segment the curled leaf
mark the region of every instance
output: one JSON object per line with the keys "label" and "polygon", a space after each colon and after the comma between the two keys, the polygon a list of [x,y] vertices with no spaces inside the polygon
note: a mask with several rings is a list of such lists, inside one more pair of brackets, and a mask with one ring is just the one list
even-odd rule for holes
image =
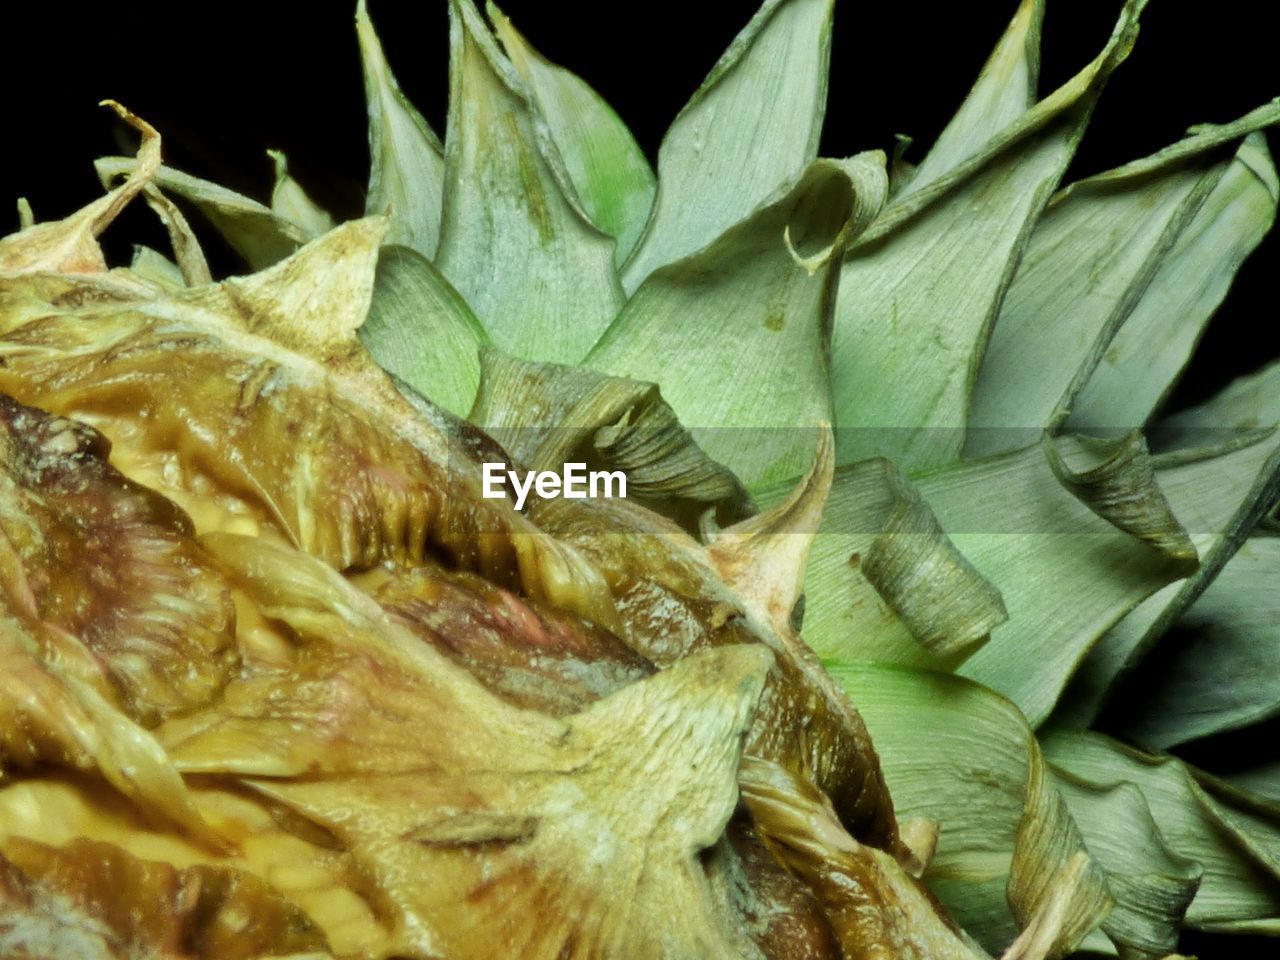
{"label": "curled leaf", "polygon": [[767,0],[749,23],[737,36],[669,128],[658,153],[659,186],[649,224],[623,272],[623,283],[630,294],[656,269],[695,254],[754,211],[772,195],[795,181],[815,158],[825,110],[830,43],[832,0]]}
{"label": "curled leaf", "polygon": [[1109,442],[1077,435],[1044,440],[1046,458],[1059,481],[1094,512],[1117,527],[1148,543],[1173,559],[1185,563],[1189,574],[1199,563],[1195,545],[1173,512],[1156,479],[1156,473],[1143,435],[1137,431]]}
{"label": "curled leaf", "polygon": [[1055,720],[1062,726],[1083,727],[1091,724],[1118,683],[1206,589],[1280,493],[1280,431],[1274,429],[1268,434],[1237,435],[1235,440],[1216,450],[1192,450],[1156,458],[1161,487],[1181,524],[1190,534],[1202,561],[1193,575],[1162,588],[1113,627],[1081,663]]}
{"label": "curled leaf", "polygon": [[887,190],[882,155],[876,152],[843,161],[815,160],[799,179],[696,254],[653,271],[634,294],[586,358],[588,366],[614,375],[659,383],[666,400],[710,456],[733,470],[750,491],[795,478],[809,465],[814,445],[813,429],[798,426],[832,421],[828,366],[830,326],[841,252],[878,211]]}
{"label": "curled leaf", "polygon": [[1008,618],[1000,592],[974,568],[947,536],[914,486],[884,459],[837,468],[830,500],[807,572],[804,638],[823,658],[875,660],[952,667],[984,644],[991,631]]}
{"label": "curled leaf", "polygon": [[750,500],[733,474],[704,454],[680,423],[655,384],[599,374],[588,369],[524,361],[488,349],[481,351],[481,386],[469,419],[483,427],[514,459],[529,469],[562,471],[566,463],[576,461],[623,472],[627,479],[627,496],[694,531],[705,510],[713,507],[722,523],[738,520],[749,510]]}

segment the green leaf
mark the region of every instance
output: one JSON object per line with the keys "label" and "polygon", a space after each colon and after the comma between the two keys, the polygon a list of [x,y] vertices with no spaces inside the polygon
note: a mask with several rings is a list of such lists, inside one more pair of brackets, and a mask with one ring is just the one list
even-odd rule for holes
{"label": "green leaf", "polygon": [[1203,872],[1200,886],[1187,912],[1187,924],[1208,930],[1221,925],[1280,919],[1280,886],[1258,847],[1273,847],[1280,838],[1280,830],[1257,817],[1251,817],[1206,794],[1181,762],[1171,757],[1151,757],[1132,750],[1097,733],[1050,733],[1040,738],[1048,762],[1080,781],[1104,788],[1128,782],[1140,788],[1170,852],[1199,863]]}
{"label": "green leaf", "polygon": [[186,287],[186,282],[181,270],[173,260],[151,247],[135,243],[130,266],[130,270],[155,284],[168,292],[175,292]]}
{"label": "green leaf", "polygon": [[1097,858],[1116,903],[1101,927],[1127,960],[1158,960],[1176,952],[1182,919],[1198,889],[1203,871],[1198,863],[1169,849],[1140,789],[1130,781],[1107,787],[1094,786],[1060,773],[1054,779],[1091,855]]}
{"label": "green leaf", "polygon": [[1228,775],[1226,779],[1234,786],[1252,793],[1275,805],[1280,806],[1280,760],[1266,762],[1239,772]]}
{"label": "green leaf", "polygon": [[652,208],[656,187],[655,176],[645,156],[622,120],[594,90],[574,74],[547,61],[491,2],[487,9],[507,55],[532,94],[556,144],[580,201],[595,225],[617,239],[616,260],[621,265],[638,242]]}
{"label": "green leaf", "polygon": [[[965,453],[974,457],[1020,447],[1065,416],[1073,397],[1094,370],[1116,334],[1161,276],[1161,267],[1205,203],[1233,165],[1242,165],[1258,148],[1242,139],[1280,115],[1280,105],[1269,105],[1229,125],[1203,128],[1188,138],[1149,157],[1069,186],[1054,198],[1035,229],[996,322],[975,389]],[[1163,337],[1148,329],[1150,345]]]}
{"label": "green leaf", "polygon": [[1238,378],[1205,403],[1187,409],[1157,422],[1150,433],[1158,444],[1168,447],[1202,447],[1218,442],[1232,434],[1268,428],[1280,422],[1280,360],[1251,374]]}
{"label": "green leaf", "polygon": [[614,375],[659,383],[665,398],[708,455],[732,469],[750,490],[798,477],[810,463],[816,425],[832,419],[827,371],[830,326],[840,254],[849,240],[876,214],[887,190],[883,155],[875,152],[844,161],[816,160],[796,183],[697,254],[655,271],[635,293],[586,359],[589,366]]}
{"label": "green leaf", "polygon": [[1202,562],[1192,575],[1167,586],[1144,602],[1110,630],[1082,662],[1054,722],[1075,729],[1091,725],[1120,676],[1132,668],[1205,589],[1243,541],[1280,490],[1280,429],[1260,438],[1257,434],[1239,439],[1218,451],[1195,451],[1156,458],[1160,485],[1174,512],[1190,535]]}
{"label": "green leaf", "polygon": [[[1109,44],[1095,60],[1061,88],[1023,114],[975,154],[919,189],[909,184],[849,251],[841,276],[833,339],[832,381],[838,433],[838,463],[885,455],[907,471],[955,460],[962,450],[970,396],[989,332],[1032,227],[1073,154],[1102,85],[1131,48],[1142,0],[1129,0]],[[1016,18],[1003,45],[1025,52],[1034,16]],[[1009,81],[1023,89],[1030,63]],[[994,78],[983,77],[979,90]]]}
{"label": "green leaf", "polygon": [[817,153],[826,100],[831,24],[832,0],[767,0],[748,25],[737,36],[670,127],[659,150],[659,187],[648,227],[623,272],[623,283],[631,294],[653,270],[700,251],[786,184],[794,182]]}
{"label": "green leaf", "polygon": [[1209,586],[1140,665],[1131,688],[1109,715],[1108,728],[1122,730],[1128,739],[1154,749],[1162,749],[1265,720],[1280,714],[1280,591],[1276,590],[1280,567],[1280,538],[1264,537],[1246,540]]}
{"label": "green leaf", "polygon": [[[165,192],[187,201],[196,207],[232,248],[244,258],[253,271],[261,270],[284,259],[312,238],[308,231],[263,204],[221,186],[167,167],[161,167],[150,182]],[[133,158],[107,157],[95,160],[95,169],[104,184],[131,173],[136,166]]]}
{"label": "green leaf", "polygon": [[[993,631],[990,641],[959,668],[960,672],[1013,699],[1035,726],[1045,719],[1082,657],[1109,628],[1144,599],[1185,572],[1187,561],[1161,552],[1100,516],[1097,505],[1083,502],[1061,482],[1040,445],[981,461],[961,462],[914,478],[918,489],[957,548],[1002,595],[1010,619]],[[1154,485],[1136,496],[1158,498]],[[1106,491],[1095,494],[1105,501]]]}
{"label": "green leaf", "polygon": [[472,307],[497,347],[516,356],[562,363],[579,362],[617,312],[623,298],[613,266],[614,241],[595,228],[580,207],[558,153],[522,82],[499,50],[470,0],[451,0],[450,106],[445,158],[445,186],[440,247],[436,261],[440,269]]}
{"label": "green leaf", "polygon": [[931,510],[908,480],[887,461],[879,459],[838,468],[820,530],[812,549],[805,578],[804,640],[824,659],[881,661],[909,665],[953,668],[985,642],[992,629],[1008,619],[1000,592],[975,569],[942,530]]}
{"label": "green leaf", "polygon": [[444,153],[438,137],[401,91],[386,60],[379,39],[368,16],[365,0],[358,0],[356,21],[368,108],[370,160],[370,176],[365,212],[392,215],[387,242],[411,247],[429,259],[435,255],[440,234],[442,194],[445,172]]}
{"label": "green leaf", "polygon": [[628,478],[627,499],[641,503],[695,532],[706,509],[717,508],[719,522],[728,524],[748,514],[751,502],[732,472],[707,457],[684,430],[654,384],[609,377],[584,368],[521,361],[488,348],[482,351],[480,389],[469,418],[500,443],[513,459],[528,469],[562,471],[566,462],[588,462],[594,469],[623,470]]}
{"label": "green leaf", "polygon": [[[1002,949],[1052,891],[1048,884],[1056,870],[1083,848],[1078,831],[1044,763],[1034,736],[1016,706],[981,685],[953,676],[870,664],[831,662],[827,667],[860,710],[875,743],[899,817],[923,817],[940,825],[937,853],[924,878],[962,926],[990,950]],[[1066,941],[1077,939],[1101,921],[1109,898],[1100,873],[1093,866],[1069,908]]]}
{"label": "green leaf", "polygon": [[275,178],[271,199],[271,208],[274,212],[299,226],[310,236],[317,236],[333,228],[334,224],[332,216],[312,200],[301,186],[289,173],[287,157],[282,151],[267,150],[274,164]]}
{"label": "green leaf", "polygon": [[35,224],[35,217],[29,201],[26,197],[20,196],[17,200],[16,205],[18,214],[19,226],[19,232],[27,229]]}
{"label": "green leaf", "polygon": [[1157,483],[1154,464],[1142,434],[1136,431],[1126,436],[1113,439],[1100,439],[1069,435],[1054,439],[1045,438],[1043,446],[1053,472],[1062,485],[1101,517],[1120,529],[1132,534],[1173,559],[1186,562],[1190,573],[1198,563],[1197,550]]}
{"label": "green leaf", "polygon": [[372,300],[368,314],[357,335],[381,367],[409,383],[416,391],[457,416],[465,416],[470,409],[480,380],[479,348],[488,338],[463,299],[425,258],[409,247],[385,246],[380,251]]}
{"label": "green leaf", "polygon": [[[1093,373],[1073,403],[1069,424],[1124,428],[1142,425],[1164,400],[1188,360],[1212,314],[1224,298],[1241,263],[1261,241],[1274,222],[1280,185],[1262,133],[1253,133],[1247,139],[1209,197],[1163,261],[1140,302],[1114,336]],[[1267,108],[1266,123],[1280,122],[1279,101]]]}
{"label": "green leaf", "polygon": [[1035,104],[1038,83],[1041,31],[1044,13],[1044,0],[1022,0],[1014,18],[993,51],[970,92],[922,162],[916,167],[910,183],[904,189],[904,194],[926,186],[979,152]]}

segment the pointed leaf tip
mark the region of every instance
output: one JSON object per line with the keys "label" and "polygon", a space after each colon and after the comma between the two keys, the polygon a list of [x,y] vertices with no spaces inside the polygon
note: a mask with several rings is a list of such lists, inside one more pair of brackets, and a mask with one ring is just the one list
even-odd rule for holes
{"label": "pointed leaf tip", "polygon": [[114,100],[103,100],[99,105],[108,107],[142,135],[135,163],[125,182],[64,220],[28,226],[16,234],[0,239],[0,272],[54,271],[68,273],[93,273],[106,271],[106,264],[96,240],[133,198],[140,194],[156,175],[161,163],[161,144],[159,135],[155,129]]}
{"label": "pointed leaf tip", "polygon": [[403,94],[388,63],[373,24],[368,15],[365,0],[357,4],[356,23],[368,110],[368,135],[370,155],[370,176],[365,210],[369,214],[391,214],[392,220],[387,242],[412,247],[429,260],[434,257],[439,243],[445,163],[442,144],[428,123]]}
{"label": "pointed leaf tip", "polygon": [[821,521],[834,474],[834,441],[830,425],[824,422],[820,427],[812,465],[786,502],[721,531],[708,548],[710,559],[724,580],[742,598],[748,609],[780,634],[796,629],[793,617],[802,592],[809,552]]}
{"label": "pointed leaf tip", "polygon": [[784,185],[793,181],[815,157],[826,104],[832,0],[767,0],[747,26],[741,31],[667,131],[659,151],[659,188],[648,226],[622,275],[627,292],[634,292],[652,271],[701,250]]}
{"label": "pointed leaf tip", "polygon": [[644,229],[654,199],[656,180],[647,160],[622,120],[594,90],[572,73],[547,61],[518,31],[491,1],[486,7],[495,30],[511,62],[532,95],[558,149],[579,200],[595,225],[617,239],[616,262],[623,263],[638,241]]}
{"label": "pointed leaf tip", "polygon": [[613,266],[615,241],[597,230],[581,208],[562,159],[528,89],[502,52],[470,0],[451,0],[450,110],[445,155],[445,189],[438,263],[440,270],[466,299],[498,348],[525,358],[572,364],[580,360],[617,312],[623,298]]}

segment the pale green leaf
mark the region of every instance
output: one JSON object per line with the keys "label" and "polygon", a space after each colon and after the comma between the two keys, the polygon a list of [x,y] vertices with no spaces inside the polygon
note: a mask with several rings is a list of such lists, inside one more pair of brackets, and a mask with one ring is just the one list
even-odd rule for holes
{"label": "pale green leaf", "polygon": [[794,181],[816,155],[825,109],[833,0],[767,0],[752,20],[738,35],[670,127],[659,150],[657,196],[648,227],[623,272],[623,283],[630,294],[654,269],[692,255],[749,214],[777,190]]}
{"label": "pale green leaf", "polygon": [[1242,438],[1218,451],[1171,454],[1156,458],[1159,482],[1172,509],[1190,535],[1202,560],[1199,569],[1187,578],[1164,587],[1115,625],[1083,660],[1054,722],[1063,726],[1084,727],[1092,723],[1118,679],[1137,664],[1156,641],[1200,595],[1247,536],[1280,489],[1280,430],[1267,435]]}
{"label": "pale green leaf", "polygon": [[[974,155],[919,189],[906,188],[849,251],[841,277],[833,338],[832,382],[838,433],[838,461],[842,463],[884,454],[908,471],[954,460],[962,451],[970,397],[989,333],[1031,229],[1070,160],[1101,88],[1132,45],[1143,0],[1130,0],[1103,52],[1075,77],[1008,126]],[[1032,17],[1015,19],[1010,29],[1022,35],[1009,42],[1023,51]]]}
{"label": "pale green leaf", "polygon": [[1166,447],[1201,447],[1215,444],[1238,433],[1268,428],[1280,422],[1280,360],[1251,374],[1238,378],[1205,403],[1187,409],[1157,422],[1150,431],[1154,442]]}
{"label": "pale green leaf", "polygon": [[1203,870],[1198,863],[1169,849],[1140,789],[1130,782],[1104,787],[1094,786],[1060,773],[1054,778],[1092,856],[1097,857],[1116,905],[1101,927],[1127,960],[1159,960],[1176,951],[1181,921],[1199,886]]}
{"label": "pale green leaf", "polygon": [[[265,269],[290,255],[313,237],[306,230],[263,204],[216,184],[167,167],[161,167],[150,182],[165,192],[191,203],[247,262],[253,270]],[[95,160],[95,170],[105,184],[132,172],[135,167],[133,158],[108,157]]]}
{"label": "pale green leaf", "polygon": [[332,216],[315,202],[289,172],[287,156],[281,151],[267,150],[273,162],[275,177],[270,206],[274,212],[298,225],[310,236],[317,236],[333,228],[334,224]]}
{"label": "pale green leaf", "polygon": [[623,298],[613,265],[614,241],[594,227],[579,206],[558,153],[521,80],[501,52],[470,0],[451,0],[450,106],[445,158],[445,185],[440,246],[436,263],[443,274],[467,300],[499,349],[524,358],[566,363],[579,362],[617,312]]}
{"label": "pale green leaf", "polygon": [[186,281],[179,266],[169,257],[146,245],[135,244],[129,269],[170,293],[186,288]]}
{"label": "pale green leaf", "polygon": [[1154,463],[1142,434],[1136,431],[1123,437],[1104,439],[1068,435],[1054,439],[1046,436],[1043,446],[1051,467],[1061,484],[1101,517],[1120,529],[1132,534],[1173,559],[1187,562],[1189,571],[1194,570],[1198,560],[1197,550],[1157,483]]}
{"label": "pale green leaf", "polygon": [[363,0],[358,1],[356,21],[368,108],[368,132],[371,161],[366,213],[391,215],[388,243],[410,246],[429,259],[435,255],[440,235],[442,193],[445,171],[444,153],[437,136],[401,91],[391,71]]}
{"label": "pale green leaf", "polygon": [[1200,886],[1185,917],[1189,925],[1204,928],[1247,921],[1276,921],[1280,916],[1280,885],[1259,849],[1273,848],[1280,837],[1279,829],[1207,795],[1180,761],[1170,757],[1151,757],[1129,749],[1097,733],[1051,733],[1041,738],[1048,763],[1077,779],[1102,788],[1129,782],[1140,788],[1170,852],[1199,863],[1203,872]]}
{"label": "pale green leaf", "polygon": [[1044,13],[1044,0],[1022,0],[1015,16],[998,43],[966,98],[923,160],[916,168],[909,185],[904,188],[904,195],[927,185],[976,154],[1034,105],[1038,86],[1041,30]]}
{"label": "pale green leaf", "polygon": [[632,297],[587,358],[588,366],[614,375],[659,383],[665,398],[708,455],[732,469],[750,490],[789,480],[801,474],[811,460],[816,425],[832,420],[828,370],[829,333],[840,254],[848,241],[877,213],[887,187],[883,155],[875,152],[844,161],[816,160],[790,189],[770,201],[697,254],[655,271]]}
{"label": "pale green leaf", "polygon": [[[936,854],[924,877],[961,925],[991,951],[1005,947],[1051,890],[1049,883],[1055,871],[1082,849],[1080,835],[1043,761],[1034,736],[1016,706],[981,685],[954,676],[876,665],[835,662],[828,668],[857,706],[873,737],[899,817],[925,817],[941,827]],[[1100,872],[1093,867],[1072,906],[1067,939],[1077,938],[1102,921],[1108,898]]]}
{"label": "pale green leaf", "polygon": [[597,226],[618,241],[615,257],[620,265],[639,241],[653,204],[656,182],[652,169],[627,127],[607,103],[588,85],[572,73],[547,61],[511,24],[492,3],[487,6],[496,31],[512,63],[531,92],[557,146],[581,204]]}
{"label": "pale green leaf", "polygon": [[373,295],[368,315],[358,331],[359,338],[380,366],[405,381],[416,391],[457,416],[465,416],[472,406],[480,378],[479,346],[488,339],[466,303],[426,259],[409,247],[387,246],[380,251]]}
{"label": "pale green leaf", "polygon": [[[1211,316],[1226,295],[1237,270],[1274,223],[1280,184],[1262,133],[1250,134],[1206,201],[1164,259],[1141,300],[1112,339],[1091,377],[1074,400],[1068,424],[1126,428],[1143,425],[1165,398],[1187,362]],[[1270,106],[1268,123],[1280,122],[1280,102]]]}
{"label": "pale green leaf", "polygon": [[1127,739],[1159,750],[1265,720],[1280,714],[1280,538],[1262,537],[1245,541],[1212,583],[1142,662],[1128,691],[1109,716],[1108,728],[1122,730]]}
{"label": "pale green leaf", "polygon": [[[983,461],[968,461],[917,476],[914,486],[942,536],[932,539],[937,554],[928,561],[921,550],[917,575],[923,577],[937,561],[951,577],[920,581],[896,603],[865,568],[884,530],[885,516],[910,504],[916,495],[902,496],[903,480],[890,482],[888,464],[879,460],[838,468],[827,516],[813,550],[807,579],[805,637],[822,655],[955,669],[958,658],[946,659],[914,639],[903,606],[918,606],[917,616],[973,627],[972,632],[957,632],[977,649],[980,631],[992,638],[966,661],[960,671],[1011,697],[1036,724],[1045,718],[1082,657],[1100,636],[1138,603],[1186,571],[1188,557],[1163,553],[1140,541],[1158,530],[1178,545],[1177,527],[1153,479],[1143,450],[1130,443],[1120,450],[1109,481],[1097,475],[1094,485],[1079,483],[1074,493],[1063,484],[1041,445]],[[1133,536],[1115,527],[1113,503],[1118,488],[1140,505],[1134,515],[1150,512],[1152,525],[1131,524]],[[953,621],[943,615],[965,611],[970,615]]]}
{"label": "pale green leaf", "polygon": [[1040,445],[982,461],[960,462],[915,478],[918,489],[957,548],[1002,593],[1009,621],[994,630],[989,642],[962,665],[960,672],[1012,698],[1035,726],[1045,719],[1081,658],[1107,629],[1152,593],[1185,572],[1187,561],[1167,556],[1113,525],[1061,484]]}
{"label": "pale green leaf", "polygon": [[975,388],[965,452],[970,457],[1021,447],[1066,414],[1070,400],[1096,367],[1116,334],[1161,274],[1161,266],[1193,219],[1231,168],[1244,165],[1257,148],[1240,140],[1280,115],[1280,105],[1270,105],[1226,126],[1202,128],[1190,137],[1154,155],[1070,186],[1055,197],[1036,227],[1000,311]]}
{"label": "pale green leaf", "polygon": [[20,231],[25,230],[36,223],[33,211],[29,201],[25,196],[20,196],[16,201]]}
{"label": "pale green leaf", "polygon": [[594,469],[622,470],[628,479],[627,497],[676,521],[693,533],[706,509],[716,508],[719,522],[729,524],[750,512],[750,500],[732,473],[705,455],[682,427],[654,384],[603,375],[585,368],[521,361],[490,349],[482,350],[480,390],[469,418],[500,443],[513,459],[527,469],[562,472],[567,462],[590,462]]}
{"label": "pale green leaf", "polygon": [[873,660],[920,666],[953,667],[985,642],[992,629],[1008,619],[1000,592],[976,571],[945,533],[915,488],[889,462],[881,459],[846,466],[837,470],[820,531],[811,551],[805,582],[804,640],[824,659]]}

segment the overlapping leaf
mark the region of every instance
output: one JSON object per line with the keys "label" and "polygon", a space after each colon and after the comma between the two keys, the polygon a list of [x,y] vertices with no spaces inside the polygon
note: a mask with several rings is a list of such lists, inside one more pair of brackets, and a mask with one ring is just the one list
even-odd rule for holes
{"label": "overlapping leaf", "polygon": [[[192,204],[245,260],[252,270],[264,269],[287,257],[313,237],[307,230],[261,203],[213,183],[162,165],[151,180],[157,187]],[[135,169],[135,160],[119,157],[106,157],[95,161],[95,168],[105,184],[130,173]]]}
{"label": "overlapping leaf", "polygon": [[[1132,46],[1142,0],[1126,3],[1112,38],[1098,57],[1060,89],[1023,113],[976,153],[927,184],[898,195],[872,227],[850,249],[842,271],[833,338],[833,387],[840,463],[885,454],[903,469],[912,470],[951,461],[962,451],[970,395],[992,323],[1035,221],[1074,152],[1101,87]],[[984,73],[971,97],[971,113],[988,100],[997,118],[1004,117],[1009,99],[1027,94],[1027,78],[1033,75],[1032,31],[1039,18],[1024,6],[1000,47],[1022,62],[1017,69]],[[950,162],[969,148],[943,145]],[[1013,84],[1015,94],[1005,95],[991,88],[1000,83]],[[981,129],[976,117],[966,115],[965,125]]]}
{"label": "overlapping leaf", "polygon": [[1159,750],[1264,720],[1280,713],[1280,563],[1280,537],[1255,537],[1244,542],[1210,585],[1141,664],[1131,690],[1111,714],[1108,727],[1119,726],[1131,740]]}
{"label": "overlapping leaf", "polygon": [[626,289],[631,293],[657,268],[692,255],[751,214],[765,199],[798,177],[816,156],[825,108],[833,0],[767,0],[749,24],[739,34],[670,127],[660,148],[658,162],[659,186],[650,222],[622,275]]}
{"label": "overlapping leaf", "polygon": [[[962,925],[990,951],[1007,945],[1051,892],[1053,874],[1083,848],[1079,832],[1055,786],[1025,719],[1010,702],[976,683],[948,675],[876,665],[833,662],[828,667],[862,712],[884,765],[886,778],[901,816],[924,817],[939,824],[938,848],[924,877]],[[1111,899],[1101,873],[1093,866],[1068,907],[1061,946],[1068,947],[1101,922]]]}
{"label": "overlapping leaf", "polygon": [[[1161,403],[1186,364],[1207,323],[1227,291],[1241,262],[1258,244],[1274,222],[1280,191],[1280,182],[1262,134],[1250,134],[1195,217],[1163,259],[1142,300],[1111,341],[1092,375],[1074,401],[1069,425],[1130,428],[1144,423]],[[1280,123],[1280,103],[1273,103],[1245,119],[1253,125]]]}
{"label": "overlapping leaf", "polygon": [[391,214],[388,243],[409,246],[428,259],[435,255],[439,239],[445,164],[443,147],[431,127],[402,93],[385,58],[379,38],[368,15],[365,0],[360,0],[357,7],[356,25],[362,60],[369,121],[370,177],[365,211],[370,214]]}
{"label": "overlapping leaf", "polygon": [[647,160],[623,122],[601,97],[577,76],[551,63],[530,45],[492,3],[487,7],[497,33],[511,62],[532,94],[558,148],[576,193],[595,225],[617,240],[616,260],[621,265],[635,246],[645,228],[654,199],[656,180]]}
{"label": "overlapping leaf", "polygon": [[1273,863],[1261,851],[1274,850],[1280,837],[1280,828],[1210,796],[1198,786],[1186,767],[1174,758],[1149,757],[1126,748],[1099,734],[1051,733],[1041,737],[1048,762],[1081,782],[1104,788],[1131,782],[1141,790],[1169,851],[1202,866],[1202,881],[1187,911],[1187,923],[1203,929],[1234,928],[1241,932],[1273,925],[1280,914],[1280,887]]}
{"label": "overlapping leaf", "polygon": [[[1168,350],[1169,323],[1191,323],[1184,313],[1169,309],[1177,290],[1197,290],[1205,278],[1170,258],[1198,256],[1208,261],[1203,268],[1229,275],[1267,217],[1261,178],[1269,167],[1263,142],[1250,134],[1280,117],[1280,104],[1272,104],[1226,126],[1200,128],[1193,136],[1152,156],[1074,184],[1055,197],[1036,228],[1001,309],[975,387],[965,452],[971,456],[1017,448],[1066,414],[1075,395],[1099,363],[1114,364],[1117,356],[1104,359],[1115,337],[1118,350]],[[1124,423],[1123,419],[1088,418],[1086,408],[1081,422],[1094,426]],[[1093,412],[1124,410],[1108,402]],[[1233,229],[1240,232],[1235,242],[1226,242]],[[1206,235],[1209,222],[1219,225]]]}
{"label": "overlapping leaf", "polygon": [[1113,627],[1082,662],[1056,720],[1064,726],[1085,727],[1094,720],[1118,678],[1133,667],[1150,648],[1207,587],[1244,540],[1280,490],[1280,430],[1264,435],[1242,436],[1217,451],[1192,451],[1158,458],[1160,484],[1179,519],[1190,534],[1201,559],[1200,568],[1186,578],[1163,588]]}
{"label": "overlapping leaf", "polygon": [[[664,397],[709,456],[731,468],[750,490],[798,477],[811,459],[816,424],[832,421],[828,368],[830,326],[840,254],[880,208],[887,187],[882,154],[864,154],[846,161],[815,161],[800,179],[698,253],[653,272],[638,289],[585,360],[588,366],[614,375],[659,383]],[[744,356],[752,358],[749,370],[740,363]]]}
{"label": "overlapping leaf", "polygon": [[457,416],[465,416],[473,403],[480,378],[479,347],[489,339],[463,299],[426,259],[409,247],[387,246],[380,251],[373,295],[367,316],[357,335],[381,367],[396,375],[426,397]]}
{"label": "overlapping leaf", "polygon": [[518,356],[561,362],[578,362],[617,312],[623,298],[613,266],[614,240],[597,230],[580,207],[560,155],[523,82],[501,52],[470,0],[451,2],[450,113],[445,153],[445,178],[440,246],[435,260],[441,272],[464,297],[499,348]]}

